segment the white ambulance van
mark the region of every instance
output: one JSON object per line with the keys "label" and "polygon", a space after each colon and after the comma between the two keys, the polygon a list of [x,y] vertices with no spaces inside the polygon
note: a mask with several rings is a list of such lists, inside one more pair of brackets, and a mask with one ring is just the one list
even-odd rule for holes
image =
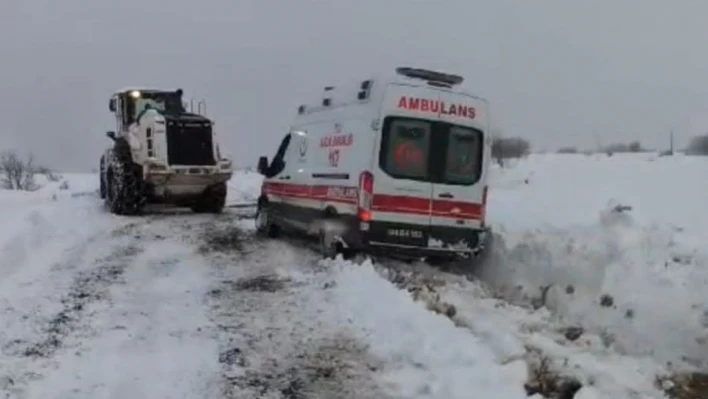
{"label": "white ambulance van", "polygon": [[490,122],[488,101],[458,88],[464,79],[460,76],[418,68],[400,67],[391,75],[356,82],[348,87],[326,87],[317,101],[299,106],[295,119],[272,159],[260,157],[257,170],[265,176],[258,204],[256,227],[260,234],[274,237],[283,232],[316,235],[325,257],[360,252],[410,258],[428,258],[445,259],[474,256],[482,250],[485,239],[485,211],[487,196],[487,179],[491,154]]}

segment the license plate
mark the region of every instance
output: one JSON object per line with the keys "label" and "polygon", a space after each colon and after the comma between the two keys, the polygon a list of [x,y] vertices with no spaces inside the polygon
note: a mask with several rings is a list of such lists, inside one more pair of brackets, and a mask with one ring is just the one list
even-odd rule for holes
{"label": "license plate", "polygon": [[402,229],[387,229],[387,235],[391,237],[401,238],[405,238],[420,239],[424,238],[423,232],[418,230]]}

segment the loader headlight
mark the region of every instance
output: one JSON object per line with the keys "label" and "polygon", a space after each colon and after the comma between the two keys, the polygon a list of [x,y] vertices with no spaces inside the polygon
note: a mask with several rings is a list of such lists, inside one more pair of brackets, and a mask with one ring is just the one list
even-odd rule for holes
{"label": "loader headlight", "polygon": [[141,96],[141,95],[140,91],[136,90],[130,92],[130,96],[133,98],[140,98]]}

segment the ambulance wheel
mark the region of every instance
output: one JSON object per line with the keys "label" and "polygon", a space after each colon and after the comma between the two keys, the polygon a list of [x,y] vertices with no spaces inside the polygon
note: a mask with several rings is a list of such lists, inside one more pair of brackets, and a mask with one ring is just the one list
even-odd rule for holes
{"label": "ambulance wheel", "polygon": [[325,259],[334,259],[338,254],[342,253],[341,244],[334,240],[333,235],[324,228],[320,229],[319,236],[319,244],[320,252]]}
{"label": "ambulance wheel", "polygon": [[256,230],[257,234],[264,237],[276,238],[280,232],[279,227],[273,223],[272,216],[267,201],[261,201],[258,206],[255,218]]}
{"label": "ambulance wheel", "polygon": [[432,257],[427,257],[425,260],[429,265],[443,269],[448,269],[451,264],[458,260],[451,256],[434,256]]}
{"label": "ambulance wheel", "polygon": [[218,214],[222,212],[225,205],[227,193],[227,188],[226,183],[218,183],[205,189],[201,196],[191,207],[192,210],[197,213],[211,213]]}
{"label": "ambulance wheel", "polygon": [[499,248],[494,245],[498,240],[497,236],[489,230],[484,236],[482,244],[479,251],[474,258],[474,262],[475,266],[480,267],[485,265],[493,261],[498,254],[497,252]]}

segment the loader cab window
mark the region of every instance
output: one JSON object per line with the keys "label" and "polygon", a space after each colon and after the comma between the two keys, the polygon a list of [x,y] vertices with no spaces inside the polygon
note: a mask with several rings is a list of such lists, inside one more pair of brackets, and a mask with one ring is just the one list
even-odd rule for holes
{"label": "loader cab window", "polygon": [[118,128],[122,131],[127,130],[127,126],[126,122],[124,106],[125,102],[123,96],[119,95],[115,95],[111,98],[114,103],[114,111],[113,111],[116,121]]}
{"label": "loader cab window", "polygon": [[140,98],[135,101],[135,115],[139,114],[148,104],[154,109],[161,113],[165,111],[166,105],[165,107],[165,103],[162,99],[156,98],[158,99],[144,98]]}
{"label": "loader cab window", "polygon": [[137,117],[144,108],[146,104],[150,104],[152,108],[163,114],[169,114],[178,115],[186,112],[180,95],[175,92],[171,92],[141,91],[139,97],[134,97],[127,93],[121,97],[125,104],[125,111],[124,113],[127,125],[136,121]]}
{"label": "loader cab window", "polygon": [[122,106],[121,108],[123,112],[122,119],[124,125],[124,129],[127,130],[131,123],[135,121],[135,116],[137,115],[135,103],[135,99],[131,98],[129,94],[125,94],[121,96],[121,102]]}

